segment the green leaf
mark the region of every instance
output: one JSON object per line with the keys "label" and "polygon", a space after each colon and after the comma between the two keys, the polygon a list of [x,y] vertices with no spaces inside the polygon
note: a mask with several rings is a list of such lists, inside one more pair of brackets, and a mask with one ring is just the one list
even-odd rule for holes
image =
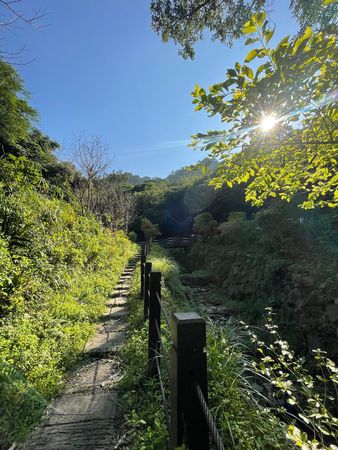
{"label": "green leaf", "polygon": [[257,56],[259,52],[257,49],[252,49],[254,50],[251,50],[248,54],[245,59],[245,62],[249,62]]}
{"label": "green leaf", "polygon": [[229,78],[234,77],[238,76],[237,75],[237,74],[236,70],[232,69],[228,69],[227,72]]}
{"label": "green leaf", "polygon": [[277,47],[275,52],[277,53],[283,46],[287,44],[289,39],[289,35],[285,37],[279,42],[279,43]]}
{"label": "green leaf", "polygon": [[336,0],[323,0],[323,4],[326,5],[333,4],[331,3],[335,3],[338,1]]}
{"label": "green leaf", "polygon": [[256,72],[256,76],[255,74],[256,79],[257,79],[261,72],[265,70],[271,66],[270,62],[266,62],[268,63],[265,63],[258,67],[257,71]]}
{"label": "green leaf", "polygon": [[244,35],[249,34],[251,34],[257,31],[256,26],[250,19],[244,26],[242,30],[242,32]]}
{"label": "green leaf", "polygon": [[265,41],[267,45],[273,36],[275,31],[275,28],[272,30],[267,29],[264,33]]}
{"label": "green leaf", "polygon": [[245,44],[245,45],[249,45],[254,43],[260,40],[258,39],[260,38],[254,38],[250,37],[246,39]]}
{"label": "green leaf", "polygon": [[309,27],[307,27],[303,35],[298,38],[295,43],[293,49],[292,54],[295,55],[300,46],[304,43],[304,46],[307,41],[308,41],[312,34],[312,29]]}
{"label": "green leaf", "polygon": [[252,69],[250,67],[243,65],[242,68],[242,73],[251,79],[255,78],[254,77],[254,75]]}
{"label": "green leaf", "polygon": [[265,11],[263,11],[255,14],[252,19],[253,19],[254,23],[255,21],[259,27],[261,27],[266,18],[267,15]]}

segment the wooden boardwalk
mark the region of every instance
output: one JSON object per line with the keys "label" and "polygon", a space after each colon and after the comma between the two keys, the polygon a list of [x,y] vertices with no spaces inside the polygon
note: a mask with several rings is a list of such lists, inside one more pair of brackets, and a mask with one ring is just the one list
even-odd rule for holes
{"label": "wooden boardwalk", "polygon": [[136,260],[133,260],[122,273],[120,280],[107,305],[107,309],[97,329],[96,335],[87,344],[85,348],[85,363],[71,375],[62,392],[48,408],[41,424],[34,432],[24,448],[28,450],[74,450],[78,449],[107,450],[126,448],[121,442],[121,436],[118,425],[121,414],[118,405],[118,383],[121,377],[120,364],[117,355],[125,339],[127,305],[127,297]]}

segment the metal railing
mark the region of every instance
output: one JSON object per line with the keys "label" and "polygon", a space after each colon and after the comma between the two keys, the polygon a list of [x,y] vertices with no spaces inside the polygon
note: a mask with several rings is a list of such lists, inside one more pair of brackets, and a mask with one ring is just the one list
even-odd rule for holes
{"label": "metal railing", "polygon": [[[144,244],[142,248],[141,259],[141,293],[144,303],[144,318],[148,323],[148,362],[147,373],[149,378],[154,378],[158,380],[161,393],[169,439],[169,449],[172,450],[184,444],[190,450],[208,450],[210,446],[210,436],[216,449],[221,450],[225,449],[215,423],[208,406],[207,357],[205,350],[206,346],[206,324],[204,319],[194,312],[169,314],[162,300],[161,293],[161,272],[152,272],[152,264],[147,261],[148,246]],[[169,356],[162,338],[161,317],[169,331],[170,349]],[[169,381],[169,388],[165,386],[161,371],[161,362]],[[169,400],[165,395],[169,390]]]}

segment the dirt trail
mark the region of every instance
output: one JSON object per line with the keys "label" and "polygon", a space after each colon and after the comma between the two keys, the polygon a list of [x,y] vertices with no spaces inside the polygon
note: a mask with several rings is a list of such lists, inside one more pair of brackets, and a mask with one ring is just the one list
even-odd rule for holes
{"label": "dirt trail", "polygon": [[121,372],[118,353],[125,339],[127,307],[127,298],[131,279],[136,263],[136,259],[129,264],[121,275],[120,280],[111,296],[111,300],[107,304],[107,309],[94,337],[88,342],[85,348],[85,363],[71,375],[62,392],[52,403],[48,408],[41,424],[34,432],[26,445],[24,450],[71,450],[82,449],[109,450],[126,448],[125,437],[121,424],[122,412],[118,402],[118,389],[117,385],[121,377]]}

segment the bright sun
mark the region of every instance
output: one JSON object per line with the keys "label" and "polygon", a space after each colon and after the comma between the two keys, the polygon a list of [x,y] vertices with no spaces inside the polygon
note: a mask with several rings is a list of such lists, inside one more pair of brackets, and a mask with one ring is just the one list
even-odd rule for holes
{"label": "bright sun", "polygon": [[277,123],[277,119],[272,115],[265,115],[267,116],[263,116],[263,117],[260,124],[262,131],[266,132],[273,128]]}

